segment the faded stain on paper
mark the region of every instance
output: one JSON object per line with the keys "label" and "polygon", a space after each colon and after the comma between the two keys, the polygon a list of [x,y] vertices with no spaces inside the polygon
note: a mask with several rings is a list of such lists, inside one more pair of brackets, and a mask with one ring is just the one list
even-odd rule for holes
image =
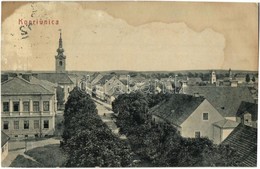
{"label": "faded stain on paper", "polygon": [[[33,3],[15,2],[2,2],[2,70],[54,70],[54,58],[58,44],[59,34],[58,30],[62,29],[63,40],[68,70],[88,70],[92,71],[115,70],[138,70],[142,71],[165,70],[217,69],[258,70],[258,6],[253,3],[195,3],[173,2],[37,2]],[[19,19],[36,21],[45,20],[50,22],[54,20],[56,24],[45,24],[23,25],[19,24]]]}

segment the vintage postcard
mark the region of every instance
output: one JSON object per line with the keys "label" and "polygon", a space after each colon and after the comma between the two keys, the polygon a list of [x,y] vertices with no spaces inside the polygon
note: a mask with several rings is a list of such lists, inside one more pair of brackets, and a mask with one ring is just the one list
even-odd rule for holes
{"label": "vintage postcard", "polygon": [[259,54],[258,29],[258,3],[195,2],[162,2],[156,1],[139,2],[135,1],[121,2],[2,2],[1,63],[1,167],[158,167],[257,167],[258,81],[258,58]]}

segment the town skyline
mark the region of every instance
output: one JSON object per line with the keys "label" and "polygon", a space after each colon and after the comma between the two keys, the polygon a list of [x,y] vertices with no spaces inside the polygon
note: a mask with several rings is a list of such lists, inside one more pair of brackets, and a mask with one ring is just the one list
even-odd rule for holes
{"label": "town skyline", "polygon": [[[21,12],[22,16],[16,14],[10,14],[4,18],[3,25],[10,25],[11,22],[17,23],[17,27],[11,28],[7,26],[3,26],[3,36],[2,65],[2,70],[6,71],[10,70],[55,71],[54,57],[58,46],[59,33],[58,29],[62,29],[63,44],[67,58],[67,70],[72,71],[110,71],[114,70],[123,71],[169,71],[200,70],[226,70],[230,69],[235,70],[258,71],[258,51],[257,34],[257,25],[254,19],[257,17],[257,7],[253,4],[227,4],[223,3],[211,4],[207,3],[191,4],[198,10],[211,10],[207,18],[202,18],[198,12],[190,9],[190,4],[184,3],[170,3],[172,7],[167,7],[167,3],[159,5],[161,9],[165,9],[165,13],[163,12],[160,17],[156,17],[151,11],[155,10],[157,3],[148,5],[131,3],[126,4],[131,6],[128,9],[125,2],[122,8],[127,10],[134,9],[143,9],[144,13],[140,18],[134,18],[134,14],[126,15],[119,11],[113,13],[113,3],[70,3],[70,5],[63,3],[28,3],[15,9]],[[27,27],[28,38],[20,37],[21,31],[19,28],[19,19],[46,19],[59,20],[59,25],[45,25],[43,30],[41,25],[32,25],[30,31]],[[82,15],[75,21],[75,14],[68,12],[71,16],[67,16],[61,15],[61,11],[68,10],[71,5],[79,10]],[[215,10],[221,6],[222,12],[227,10],[232,6],[229,16],[221,15]],[[250,10],[244,18],[237,18],[237,14],[243,15],[242,7]],[[212,25],[211,26],[205,25],[199,27],[203,19],[207,19]],[[186,21],[182,18],[189,17],[196,14],[195,21]],[[46,11],[53,11],[52,15],[45,17]],[[173,16],[168,16],[169,12],[176,8]],[[234,39],[234,35],[238,36],[238,31],[241,34],[240,39]],[[189,9],[189,13],[181,11],[180,9]],[[239,31],[231,29],[239,26]],[[232,24],[226,21],[233,19]],[[10,28],[12,33],[5,34],[6,31],[10,32]],[[38,12],[32,13],[36,8]],[[107,10],[103,9],[107,4]],[[212,22],[208,19],[212,19],[216,22]],[[221,30],[219,25],[223,25]],[[34,14],[34,18],[30,17]]]}

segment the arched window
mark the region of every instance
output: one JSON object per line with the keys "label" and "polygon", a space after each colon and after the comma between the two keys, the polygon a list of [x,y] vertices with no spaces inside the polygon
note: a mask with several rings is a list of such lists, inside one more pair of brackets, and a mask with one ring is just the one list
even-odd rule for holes
{"label": "arched window", "polygon": [[62,66],[63,62],[62,64],[62,61],[59,61],[59,65]]}

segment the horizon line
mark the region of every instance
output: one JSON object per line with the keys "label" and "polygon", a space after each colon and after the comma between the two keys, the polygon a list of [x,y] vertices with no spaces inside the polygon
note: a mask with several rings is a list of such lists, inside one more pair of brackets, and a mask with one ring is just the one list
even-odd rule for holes
{"label": "horizon line", "polygon": [[[119,70],[121,69],[115,70],[66,70],[66,72],[118,72],[122,71],[127,72],[174,72],[191,71],[223,71],[228,71],[230,68],[226,69],[194,69],[172,70]],[[13,72],[17,71],[17,72],[21,71],[26,72],[56,72],[56,70],[1,70],[1,72]],[[237,69],[231,69],[231,71],[244,71],[257,72],[260,70],[255,70]]]}

